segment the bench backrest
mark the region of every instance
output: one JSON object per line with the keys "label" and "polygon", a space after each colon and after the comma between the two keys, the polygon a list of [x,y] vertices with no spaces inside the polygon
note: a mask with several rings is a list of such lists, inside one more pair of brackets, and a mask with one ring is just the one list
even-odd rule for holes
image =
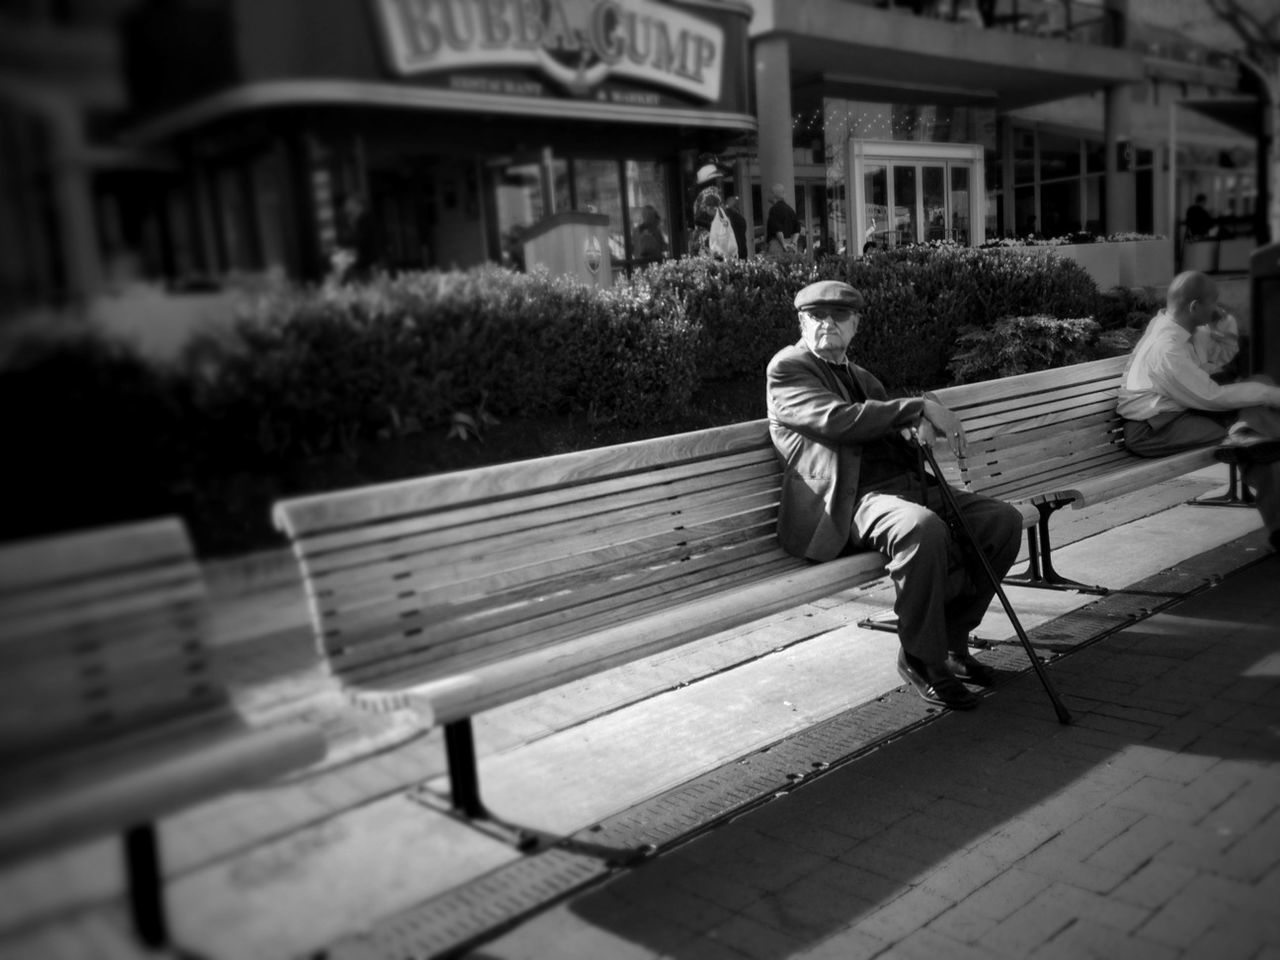
{"label": "bench backrest", "polygon": [[960,416],[965,428],[969,451],[959,464],[962,476],[971,489],[1008,500],[1051,485],[1063,475],[1095,471],[1134,460],[1134,455],[1124,447],[1122,421],[1116,411],[1116,400],[1127,355],[937,390],[937,399]]}
{"label": "bench backrest", "polygon": [[0,758],[34,757],[81,746],[93,746],[155,723],[217,706],[225,699],[210,680],[208,659],[203,640],[207,612],[205,586],[184,526],[176,517],[5,544],[0,549]]}
{"label": "bench backrest", "polygon": [[446,675],[583,635],[806,564],[782,552],[775,536],[781,474],[764,419],[746,423],[579,452],[297,499],[276,504],[276,523],[291,539],[306,580],[319,649],[332,671],[351,683],[374,683],[407,671]]}

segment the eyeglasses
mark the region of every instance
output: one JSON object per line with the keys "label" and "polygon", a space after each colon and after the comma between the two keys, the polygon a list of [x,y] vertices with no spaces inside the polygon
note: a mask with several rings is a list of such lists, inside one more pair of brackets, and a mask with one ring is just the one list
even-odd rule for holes
{"label": "eyeglasses", "polygon": [[855,322],[860,319],[860,314],[849,308],[817,306],[803,310],[804,315],[815,322],[825,322],[844,323]]}

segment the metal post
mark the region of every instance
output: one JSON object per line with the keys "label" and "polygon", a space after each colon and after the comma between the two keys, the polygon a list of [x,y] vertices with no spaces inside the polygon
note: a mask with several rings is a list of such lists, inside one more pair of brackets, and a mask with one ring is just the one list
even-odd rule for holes
{"label": "metal post", "polygon": [[480,798],[477,767],[474,748],[474,741],[470,718],[464,719],[445,724],[445,743],[450,776],[452,807],[469,818],[485,818],[487,813]]}
{"label": "metal post", "polygon": [[123,836],[126,864],[130,910],[136,934],[141,942],[151,950],[167,947],[169,940],[162,888],[163,880],[160,869],[158,841],[154,824],[146,823],[127,828]]}

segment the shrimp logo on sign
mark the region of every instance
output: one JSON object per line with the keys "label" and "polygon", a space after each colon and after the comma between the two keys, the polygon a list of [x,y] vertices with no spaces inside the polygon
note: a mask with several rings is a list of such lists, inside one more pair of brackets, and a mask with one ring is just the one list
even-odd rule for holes
{"label": "shrimp logo on sign", "polygon": [[594,276],[597,272],[602,262],[602,252],[600,242],[598,237],[593,235],[586,238],[583,249],[584,262],[589,272]]}

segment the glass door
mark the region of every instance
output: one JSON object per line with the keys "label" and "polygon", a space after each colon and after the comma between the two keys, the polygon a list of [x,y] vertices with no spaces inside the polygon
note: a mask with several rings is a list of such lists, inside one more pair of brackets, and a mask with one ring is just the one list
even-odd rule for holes
{"label": "glass door", "polygon": [[903,142],[874,142],[851,140],[853,176],[849,179],[855,193],[857,250],[887,249],[902,244],[947,240],[968,245],[983,242],[985,231],[973,227],[982,224],[980,201],[970,186],[984,174],[981,145],[947,144],[911,144]]}
{"label": "glass door", "polygon": [[803,253],[812,252],[816,255],[832,251],[829,245],[829,234],[827,185],[825,179],[820,181],[808,180],[797,180],[795,187],[795,206],[800,227],[797,240],[798,252]]}

